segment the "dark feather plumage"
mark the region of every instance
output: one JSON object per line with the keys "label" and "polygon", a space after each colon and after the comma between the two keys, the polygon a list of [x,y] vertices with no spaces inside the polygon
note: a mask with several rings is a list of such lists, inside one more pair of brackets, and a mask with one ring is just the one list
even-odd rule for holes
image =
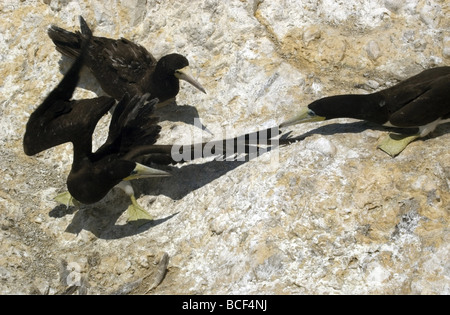
{"label": "dark feather plumage", "polygon": [[[309,113],[304,121],[311,121],[311,117],[322,117],[323,119],[346,118],[360,119],[386,126],[402,128],[419,128],[421,138],[432,131],[439,124],[450,120],[450,94],[448,90],[450,86],[450,67],[439,67],[424,71],[390,88],[366,95],[339,95],[327,97],[317,100],[308,105]],[[280,125],[282,127],[302,122],[298,119],[293,119]]]}
{"label": "dark feather plumage", "polygon": [[380,142],[378,147],[393,157],[397,155],[411,142],[418,138],[427,136],[431,132],[439,125],[450,121],[450,94],[447,90],[450,86],[450,67],[439,67],[424,71],[390,88],[366,95],[338,95],[324,98],[314,101],[301,111],[296,117],[281,124],[280,128],[300,123],[340,118],[354,118],[368,121],[388,127],[405,128],[414,128],[418,131],[413,134],[406,134],[390,135]]}
{"label": "dark feather plumage", "polygon": [[[175,75],[177,70],[187,67],[190,63],[184,56],[177,54],[170,54],[163,57],[158,61],[142,46],[124,38],[115,39],[93,36],[85,58],[85,64],[92,72],[105,92],[117,100],[121,99],[124,94],[135,95],[151,94],[153,98],[158,98],[161,103],[174,98],[178,94],[180,86],[179,79]],[[80,53],[82,37],[91,31],[82,17],[80,17],[81,32],[70,32],[53,25],[48,30],[48,34],[56,46],[57,50],[68,57],[76,58]],[[204,92],[202,87],[194,79],[191,83]]]}
{"label": "dark feather plumage", "polygon": [[[115,99],[108,97],[100,97],[92,99],[78,100],[71,100],[74,91],[79,80],[79,72],[83,65],[84,57],[83,53],[75,61],[58,86],[50,93],[39,107],[31,114],[26,126],[23,144],[26,155],[34,155],[42,151],[61,144],[69,142],[75,143],[86,152],[90,152],[92,144],[92,135],[99,120],[115,103]],[[85,40],[89,40],[89,33],[88,36]]]}

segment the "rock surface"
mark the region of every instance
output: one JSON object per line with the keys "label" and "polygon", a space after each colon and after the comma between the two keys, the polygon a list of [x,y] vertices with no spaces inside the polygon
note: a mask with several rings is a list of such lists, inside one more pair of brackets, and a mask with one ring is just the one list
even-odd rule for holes
{"label": "rock surface", "polygon": [[[395,160],[375,148],[386,130],[364,122],[344,119],[289,128],[296,135],[308,135],[303,141],[279,148],[248,162],[201,160],[174,167],[172,178],[134,182],[141,203],[157,220],[139,228],[126,223],[127,196],[115,189],[99,203],[77,209],[58,206],[52,197],[65,190],[65,181],[71,165],[71,144],[63,145],[30,158],[23,154],[22,139],[27,118],[66,72],[71,62],[58,53],[45,32],[51,23],[73,30],[78,29],[78,15],[82,14],[100,36],[129,38],[145,46],[157,57],[173,52],[184,54],[209,94],[203,95],[184,83],[175,104],[163,114],[161,143],[186,143],[224,138],[274,126],[316,98],[341,93],[366,93],[385,88],[424,69],[450,64],[450,4],[444,0],[254,1],[164,1],[146,0],[86,1],[55,0],[31,1],[9,0],[0,2],[0,175],[0,294],[61,293],[71,289],[87,294],[132,293],[173,294],[450,294],[450,179],[449,124],[439,127],[429,138],[411,143]],[[84,70],[76,98],[94,97],[103,93],[90,73]],[[108,119],[103,118],[96,132],[96,146],[106,137]],[[194,117],[199,117],[210,133],[194,125]]]}

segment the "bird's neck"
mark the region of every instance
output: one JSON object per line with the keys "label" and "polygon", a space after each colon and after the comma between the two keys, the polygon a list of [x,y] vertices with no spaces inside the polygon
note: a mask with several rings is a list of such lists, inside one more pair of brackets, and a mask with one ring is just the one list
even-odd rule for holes
{"label": "bird's neck", "polygon": [[158,97],[160,102],[167,100],[167,99],[175,97],[179,91],[180,84],[178,79],[172,73],[168,73],[167,70],[158,64],[155,69],[155,72],[151,73],[151,77],[149,81],[152,87],[151,91],[157,91],[158,95],[153,95],[154,97]]}
{"label": "bird's neck", "polygon": [[88,140],[90,141],[74,141],[73,144],[73,156],[72,171],[75,171],[79,169],[84,166],[83,165],[84,161],[86,161],[92,153],[92,138]]}
{"label": "bird's neck", "polygon": [[152,76],[151,80],[156,86],[165,87],[169,85],[170,84],[178,83],[179,81],[173,74],[169,74],[165,71],[160,70],[160,71],[155,70],[155,72],[151,74]]}
{"label": "bird's neck", "polygon": [[315,114],[327,118],[325,119],[342,118],[349,118],[360,119],[378,123],[384,123],[386,119],[384,105],[385,107],[384,99],[379,93],[365,95],[361,94],[347,95],[338,95],[320,99],[310,104],[309,108],[315,112]]}

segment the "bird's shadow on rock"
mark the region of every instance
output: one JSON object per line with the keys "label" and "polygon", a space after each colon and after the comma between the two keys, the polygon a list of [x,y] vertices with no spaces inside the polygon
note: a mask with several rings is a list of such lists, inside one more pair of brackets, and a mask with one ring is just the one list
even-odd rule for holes
{"label": "bird's shadow on rock", "polygon": [[414,133],[414,130],[392,128],[388,128],[364,121],[355,121],[357,122],[343,123],[333,123],[321,126],[311,130],[303,134],[296,136],[292,136],[293,131],[290,131],[285,134],[283,138],[289,137],[289,140],[296,141],[300,141],[305,139],[313,135],[327,135],[342,134],[346,133],[351,134],[364,132],[364,131],[369,129],[374,130],[399,132]]}
{"label": "bird's shadow on rock", "polygon": [[[378,125],[377,124],[365,121],[355,121],[357,122],[345,123],[335,123],[324,125],[307,132],[300,135],[294,136],[292,130],[284,133],[280,138],[280,145],[289,145],[299,141],[301,141],[313,135],[327,135],[342,134],[346,133],[351,134],[360,133],[370,129],[373,130],[383,131],[387,133],[396,133],[406,135],[412,135],[418,133],[418,128],[402,128],[386,127]],[[437,126],[435,130],[425,137],[417,140],[424,141],[450,133],[450,123],[446,123]]]}
{"label": "bird's shadow on rock", "polygon": [[172,101],[165,106],[157,109],[156,114],[160,119],[162,121],[181,122],[186,124],[191,125],[209,133],[212,134],[205,125],[201,122],[200,116],[196,107],[189,105],[178,105],[176,101]]}
{"label": "bird's shadow on rock", "polygon": [[144,179],[135,181],[133,184],[137,194],[146,194],[163,195],[173,200],[180,200],[190,193],[202,187],[223,176],[229,172],[248,162],[246,161],[218,161],[214,160],[200,164],[192,164],[180,167],[181,168],[173,168],[170,172],[172,176],[164,178],[159,181],[155,181]]}
{"label": "bird's shadow on rock", "polygon": [[[282,139],[288,139],[294,142],[303,140],[313,135],[331,135],[343,133],[360,133],[365,131],[369,129],[388,132],[405,134],[406,135],[410,134],[411,135],[417,132],[419,130],[416,128],[401,128],[385,127],[372,123],[364,121],[355,121],[357,122],[343,123],[334,123],[321,126],[305,133],[297,136],[292,136],[293,132],[292,130],[285,133],[282,137]],[[435,131],[432,132],[429,137],[436,137],[450,132],[450,123],[446,123],[438,126]]]}
{"label": "bird's shadow on rock", "polygon": [[128,222],[124,224],[117,224],[118,220],[126,210],[131,203],[128,197],[118,189],[114,189],[103,200],[91,205],[82,205],[78,207],[71,206],[59,205],[49,212],[50,217],[60,218],[66,215],[75,214],[65,231],[72,234],[78,234],[83,230],[89,231],[99,238],[104,239],[118,239],[139,234],[163,223],[169,220],[173,217],[177,215],[177,213],[172,214],[162,218],[149,221]]}

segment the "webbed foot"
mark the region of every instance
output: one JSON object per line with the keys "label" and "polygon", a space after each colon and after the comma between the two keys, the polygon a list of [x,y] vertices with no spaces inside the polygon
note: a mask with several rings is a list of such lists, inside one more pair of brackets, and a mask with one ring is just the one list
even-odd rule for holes
{"label": "webbed foot", "polygon": [[379,143],[378,148],[388,154],[392,157],[394,157],[401,153],[406,147],[410,143],[420,137],[418,134],[412,135],[406,135],[390,133]]}
{"label": "webbed foot", "polygon": [[57,202],[61,204],[66,206],[67,208],[71,206],[79,207],[81,204],[78,200],[74,199],[71,194],[67,191],[57,195],[54,199]]}
{"label": "webbed foot", "polygon": [[128,216],[128,220],[126,221],[133,223],[137,223],[140,225],[147,223],[153,220],[153,217],[137,203],[136,199],[134,195],[131,195],[130,197],[132,204],[127,208]]}

